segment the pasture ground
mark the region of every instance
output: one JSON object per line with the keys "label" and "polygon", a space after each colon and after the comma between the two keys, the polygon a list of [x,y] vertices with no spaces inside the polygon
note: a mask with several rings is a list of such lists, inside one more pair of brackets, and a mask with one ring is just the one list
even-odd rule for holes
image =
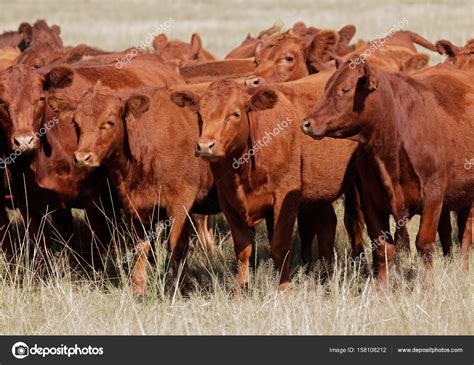
{"label": "pasture ground", "polygon": [[[467,275],[460,270],[459,250],[456,245],[453,259],[447,261],[437,252],[434,271],[427,276],[417,255],[398,254],[390,273],[391,291],[386,294],[379,291],[373,279],[347,265],[347,238],[341,223],[338,228],[336,268],[326,281],[321,279],[322,270],[315,266],[308,275],[293,259],[294,280],[293,292],[280,295],[276,290],[277,277],[270,260],[262,229],[259,230],[256,266],[249,291],[239,296],[233,296],[233,276],[235,264],[231,240],[227,230],[220,226],[215,230],[220,249],[211,256],[195,244],[190,252],[189,264],[195,287],[189,298],[181,298],[174,289],[172,281],[163,269],[165,259],[159,246],[156,269],[150,269],[149,291],[142,299],[135,299],[125,284],[128,273],[129,255],[122,259],[117,280],[112,280],[104,274],[92,277],[72,270],[61,253],[50,258],[52,270],[47,281],[41,282],[24,266],[22,278],[13,284],[6,274],[4,261],[0,259],[0,334],[268,334],[415,335],[473,334],[473,273]],[[288,27],[299,20],[324,28],[339,28],[351,22],[357,26],[356,38],[372,39],[379,36],[405,17],[408,21],[407,28],[418,32],[431,41],[444,38],[460,44],[473,37],[474,5],[469,0],[449,1],[432,0],[429,4],[419,1],[345,1],[277,0],[221,2],[214,0],[195,2],[180,0],[152,0],[14,1],[1,0],[0,30],[15,29],[20,22],[44,18],[61,26],[65,44],[85,43],[112,50],[122,49],[145,39],[147,34],[171,17],[175,20],[168,33],[173,37],[189,39],[193,31],[199,31],[206,47],[220,57],[240,43],[249,32],[254,35],[278,21]],[[408,225],[413,242],[418,224],[416,218]],[[338,216],[342,218],[342,210],[338,207]],[[436,63],[441,58],[433,56]]]}

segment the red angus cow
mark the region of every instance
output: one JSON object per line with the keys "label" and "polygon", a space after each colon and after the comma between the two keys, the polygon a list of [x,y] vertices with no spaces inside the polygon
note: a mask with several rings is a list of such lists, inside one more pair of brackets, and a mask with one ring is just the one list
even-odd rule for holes
{"label": "red angus cow", "polygon": [[[375,270],[382,286],[387,286],[387,270],[395,249],[391,235],[380,236],[388,230],[390,213],[398,220],[417,214],[422,215],[416,245],[427,266],[431,267],[437,228],[442,208],[450,210],[470,209],[474,198],[474,169],[466,170],[463,164],[468,156],[474,156],[474,76],[447,65],[440,65],[422,70],[410,76],[399,73],[388,73],[366,64],[351,69],[349,60],[340,67],[328,82],[324,95],[303,123],[302,128],[305,133],[317,139],[325,137],[348,138],[359,141],[365,153],[358,161],[359,176],[362,181],[362,198],[369,234],[375,245],[373,254]],[[466,254],[472,243],[467,240],[462,243],[462,251]]]}
{"label": "red angus cow", "polygon": [[[146,286],[146,258],[150,249],[149,238],[143,234],[149,231],[154,224],[150,220],[157,209],[161,212],[159,219],[168,219],[172,221],[168,247],[176,268],[184,262],[191,226],[188,218],[191,211],[203,214],[217,213],[218,203],[212,201],[212,189],[213,181],[209,167],[206,163],[194,157],[194,144],[199,132],[192,113],[179,108],[172,102],[167,88],[139,89],[121,93],[98,84],[84,95],[74,113],[74,119],[78,129],[79,139],[74,156],[74,165],[83,171],[90,171],[104,165],[108,168],[111,183],[118,193],[120,204],[138,227],[148,227],[142,234],[132,278],[134,294],[143,294]],[[69,109],[63,99],[50,98],[49,103],[61,103],[63,108]]]}
{"label": "red angus cow", "polygon": [[[331,203],[342,194],[348,165],[354,148],[354,143],[341,144],[335,143],[324,144],[311,142],[299,136],[298,126],[291,123],[302,115],[302,85],[287,86],[283,84],[273,89],[267,88],[248,91],[229,79],[213,83],[201,98],[189,92],[176,92],[172,99],[182,107],[186,106],[197,112],[202,124],[202,132],[196,147],[196,154],[209,162],[216,182],[221,207],[231,228],[238,265],[237,282],[240,287],[247,286],[249,279],[249,259],[252,252],[253,238],[250,232],[262,219],[273,222],[273,234],[270,238],[272,256],[280,273],[280,289],[285,290],[290,284],[289,259],[293,226],[299,209],[307,208],[302,217],[308,217],[311,212],[316,224],[312,229],[320,232],[323,243],[319,246],[323,257],[330,260],[333,254],[334,232],[331,227],[335,227],[336,219]],[[262,147],[257,143],[269,139],[272,132],[271,140]],[[310,152],[313,147],[319,150],[315,156]],[[313,238],[314,232],[305,232]],[[327,220],[318,223],[318,218]]]}

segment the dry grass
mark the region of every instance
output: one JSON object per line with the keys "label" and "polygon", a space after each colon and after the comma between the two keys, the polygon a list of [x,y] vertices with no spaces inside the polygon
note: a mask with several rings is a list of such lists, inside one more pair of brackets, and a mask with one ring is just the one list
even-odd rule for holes
{"label": "dry grass", "polygon": [[[368,335],[381,334],[473,334],[472,274],[467,275],[460,270],[459,249],[455,250],[454,259],[446,260],[438,254],[433,272],[427,275],[417,255],[407,256],[399,253],[390,272],[390,293],[383,293],[370,275],[353,268],[345,262],[347,247],[343,229],[339,227],[335,269],[328,279],[321,279],[322,269],[316,265],[309,273],[297,263],[298,255],[293,255],[293,292],[277,293],[277,274],[273,267],[264,237],[260,229],[255,265],[249,290],[236,296],[234,290],[235,261],[230,237],[224,231],[216,230],[220,248],[212,255],[195,243],[192,247],[188,262],[194,288],[189,298],[182,298],[177,290],[175,276],[168,271],[163,239],[156,251],[156,265],[149,267],[148,293],[140,299],[132,297],[128,282],[133,254],[130,250],[121,250],[120,261],[116,255],[109,254],[108,268],[119,268],[112,279],[104,273],[89,277],[84,271],[72,270],[66,257],[67,250],[59,250],[48,258],[51,272],[43,282],[32,273],[34,269],[28,265],[18,270],[22,272],[13,283],[2,264],[2,282],[0,286],[0,329],[3,334],[350,334]],[[115,242],[122,247],[126,246],[123,240]],[[295,252],[300,243],[295,238]]]}
{"label": "dry grass", "polygon": [[[337,264],[332,275],[325,282],[321,282],[318,267],[307,274],[294,262],[294,285],[291,294],[279,294],[276,290],[277,276],[268,258],[268,248],[261,236],[257,257],[259,262],[248,292],[238,297],[232,295],[235,261],[228,231],[218,231],[220,244],[218,253],[211,257],[196,244],[189,257],[189,267],[196,286],[189,299],[182,299],[174,290],[172,277],[163,269],[166,263],[162,248],[157,251],[157,266],[150,269],[149,291],[143,299],[133,298],[127,284],[129,262],[125,260],[117,265],[115,255],[110,255],[109,267],[119,267],[119,280],[111,280],[103,274],[91,277],[71,269],[63,251],[49,258],[52,272],[44,283],[24,267],[22,278],[12,282],[6,273],[4,262],[0,262],[0,334],[360,334],[473,334],[473,275],[461,273],[458,248],[450,262],[437,255],[434,272],[427,275],[417,256],[397,258],[391,270],[391,291],[387,294],[380,292],[372,279],[345,265],[347,242],[343,229],[339,226]],[[357,38],[375,38],[405,16],[408,20],[408,27],[433,41],[444,37],[460,44],[473,37],[474,7],[471,1],[432,1],[428,4],[418,1],[383,2],[372,0],[363,2],[294,0],[237,1],[230,4],[211,0],[198,3],[179,0],[154,2],[149,0],[131,1],[96,0],[78,3],[71,1],[1,1],[0,29],[15,29],[21,21],[43,18],[62,26],[62,34],[67,44],[87,43],[108,49],[123,49],[145,38],[148,32],[172,16],[176,21],[170,32],[171,36],[188,39],[193,31],[199,31],[207,48],[220,57],[242,41],[248,32],[254,34],[278,21],[288,26],[299,20],[322,27],[337,28],[352,22],[358,26]],[[410,225],[410,234],[416,233],[417,221]]]}

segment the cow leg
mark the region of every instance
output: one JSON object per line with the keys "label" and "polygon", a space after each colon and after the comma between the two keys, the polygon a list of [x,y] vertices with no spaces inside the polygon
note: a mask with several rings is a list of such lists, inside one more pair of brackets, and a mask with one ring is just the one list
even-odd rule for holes
{"label": "cow leg", "polygon": [[273,211],[274,215],[274,235],[271,242],[271,249],[272,257],[280,274],[279,286],[279,290],[283,291],[291,288],[290,263],[290,258],[292,238],[293,229],[298,212],[299,198],[293,194],[288,194],[280,201],[276,200]]}
{"label": "cow leg", "polygon": [[188,291],[190,282],[188,276],[186,261],[186,257],[189,245],[189,237],[191,226],[187,213],[191,208],[190,203],[186,209],[184,204],[177,204],[169,209],[169,218],[172,222],[168,244],[168,249],[170,254],[171,264],[176,273],[179,275],[178,280],[178,284],[181,291],[184,295]]}
{"label": "cow leg", "polygon": [[467,221],[469,217],[470,211],[470,207],[466,208],[464,208],[457,211],[456,212],[457,219],[458,233],[458,243],[462,243],[465,228],[466,228]]}
{"label": "cow leg", "polygon": [[137,217],[132,220],[132,232],[137,235],[137,242],[133,249],[134,262],[131,276],[132,292],[134,295],[139,296],[145,294],[147,281],[147,272],[148,258],[151,248],[151,239],[149,235],[152,231],[153,224],[149,224],[144,225]]}
{"label": "cow leg", "polygon": [[214,239],[211,233],[213,231],[208,228],[208,216],[206,215],[193,214],[193,220],[195,224],[199,242],[205,248],[210,252],[212,252],[216,250]]}
{"label": "cow leg", "polygon": [[265,219],[266,223],[267,237],[269,242],[272,240],[274,231],[274,218],[273,213],[272,211]]}
{"label": "cow leg", "polygon": [[235,253],[237,260],[237,273],[236,278],[238,290],[247,288],[250,280],[250,259],[252,255],[253,247],[253,237],[249,228],[235,215],[230,211],[223,209],[225,216],[230,228],[233,240]]}
{"label": "cow leg", "polygon": [[421,215],[420,225],[416,240],[416,247],[424,262],[427,268],[431,269],[433,265],[433,254],[435,250],[435,246],[436,234],[442,208],[442,199],[437,200],[432,200],[427,202],[423,208]]}
{"label": "cow leg", "polygon": [[334,247],[337,223],[337,217],[332,204],[330,203],[322,203],[317,206],[316,216],[317,218],[315,223],[316,229],[316,233],[318,240],[319,258],[327,263],[331,263],[333,258],[334,252]]}
{"label": "cow leg", "polygon": [[408,232],[406,225],[403,226],[399,227],[398,227],[395,232],[395,242],[398,250],[399,247],[402,251],[409,252],[410,250],[410,240]]}
{"label": "cow leg", "polygon": [[469,272],[469,264],[470,260],[469,259],[471,247],[474,239],[473,233],[474,217],[474,204],[473,204],[468,214],[468,218],[466,219],[466,223],[464,227],[462,240],[461,243],[462,267],[465,272]]}
{"label": "cow leg", "polygon": [[452,251],[452,228],[451,223],[450,210],[443,208],[440,217],[437,230],[440,238],[441,243],[444,257],[445,256],[451,255]]}
{"label": "cow leg", "polygon": [[388,266],[393,257],[395,249],[394,242],[390,233],[390,215],[376,210],[375,206],[371,208],[366,209],[366,220],[369,236],[371,240],[371,247],[373,254],[373,266],[374,274],[377,276],[380,287],[386,291],[388,288]]}
{"label": "cow leg", "polygon": [[353,182],[346,190],[344,197],[344,222],[346,230],[348,234],[352,249],[352,257],[355,258],[360,256],[364,250],[363,243],[363,238],[364,216],[362,210],[362,203],[359,191],[355,182]]}
{"label": "cow leg", "polygon": [[317,231],[316,224],[315,224],[319,217],[313,215],[313,211],[308,205],[304,205],[299,209],[297,217],[298,223],[298,228],[301,244],[301,255],[302,265],[309,265],[312,261],[312,243]]}
{"label": "cow leg", "polygon": [[337,218],[332,204],[328,202],[323,202],[315,204],[307,205],[301,208],[298,212],[298,226],[301,242],[301,255],[303,264],[309,264],[312,260],[312,243],[315,235],[317,236],[318,242],[319,258],[329,263],[332,261],[335,237],[337,222]]}

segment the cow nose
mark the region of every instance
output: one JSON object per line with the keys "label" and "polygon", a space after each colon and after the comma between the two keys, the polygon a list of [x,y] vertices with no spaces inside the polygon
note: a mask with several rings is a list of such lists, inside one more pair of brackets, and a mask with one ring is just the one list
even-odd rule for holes
{"label": "cow nose", "polygon": [[36,148],[36,140],[34,135],[28,134],[30,135],[24,135],[14,136],[13,139],[13,143],[15,147],[15,148],[19,149],[23,152],[31,152],[35,150]]}
{"label": "cow nose", "polygon": [[252,88],[259,86],[261,83],[261,78],[257,76],[250,76],[250,77],[246,79],[245,83],[247,87]]}
{"label": "cow nose", "polygon": [[80,167],[96,167],[97,164],[96,159],[97,161],[95,154],[91,152],[75,152],[73,156],[73,162],[75,166]]}
{"label": "cow nose", "polygon": [[311,128],[312,123],[312,119],[305,119],[301,124],[301,126],[300,126],[303,133],[308,134]]}
{"label": "cow nose", "polygon": [[203,142],[198,142],[196,145],[195,154],[197,157],[201,156],[210,155],[214,154],[212,150],[216,143],[214,142],[216,141],[205,141]]}

